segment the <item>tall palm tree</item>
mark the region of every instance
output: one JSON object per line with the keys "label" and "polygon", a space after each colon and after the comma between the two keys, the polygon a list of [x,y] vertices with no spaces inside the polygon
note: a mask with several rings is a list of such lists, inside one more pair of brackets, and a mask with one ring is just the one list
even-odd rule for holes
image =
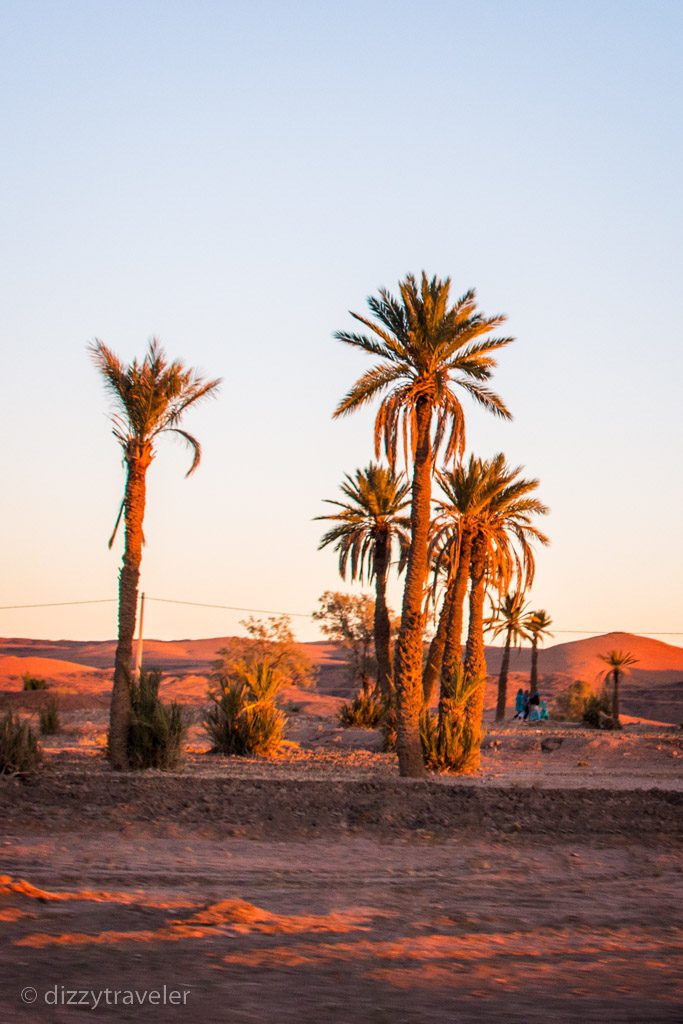
{"label": "tall palm tree", "polygon": [[126,470],[125,490],[109,546],[113,544],[120,521],[124,520],[124,552],[119,584],[118,640],[116,649],[109,736],[109,758],[114,769],[124,770],[129,767],[127,745],[131,714],[130,691],[132,651],[136,617],[138,588],[143,540],[143,525],[146,497],[146,473],[155,455],[155,444],[161,433],[176,433],[190,448],[194,456],[187,477],[195,471],[201,459],[201,448],[198,440],[178,426],[188,408],[216,391],[221,381],[205,379],[178,360],[169,363],[157,339],[152,339],[143,360],[125,364],[101,341],[96,340],[89,348],[93,360],[114,400],[113,433],[122,449]]}
{"label": "tall palm tree", "polygon": [[550,629],[552,620],[545,610],[538,610],[528,614],[526,626],[531,642],[531,663],[530,686],[532,696],[538,692],[538,646],[545,636],[552,636]]}
{"label": "tall palm tree", "polygon": [[402,473],[396,475],[390,468],[371,463],[364,469],[358,469],[353,477],[346,474],[340,488],[347,501],[327,501],[340,509],[332,515],[315,517],[320,520],[332,520],[335,524],[321,539],[319,550],[332,543],[339,554],[339,573],[344,580],[349,568],[351,579],[363,582],[365,574],[375,581],[374,637],[378,671],[378,687],[388,699],[393,689],[390,621],[386,598],[387,577],[392,558],[393,540],[398,541],[401,567],[409,544],[410,518],[400,513],[409,505],[410,487]]}
{"label": "tall palm tree", "polygon": [[524,592],[516,591],[506,595],[495,610],[494,616],[486,623],[492,631],[494,638],[505,632],[505,640],[499,677],[496,713],[496,722],[504,721],[507,699],[507,687],[511,646],[513,641],[518,644],[527,637],[526,626],[526,619],[527,607],[524,603]]}
{"label": "tall palm tree", "polygon": [[486,317],[477,311],[475,293],[471,290],[450,305],[450,279],[428,278],[423,271],[420,282],[411,274],[399,283],[400,299],[383,290],[367,300],[373,319],[354,313],[350,314],[371,333],[336,332],[335,338],[378,358],[379,362],[359,378],[334,411],[335,417],[351,413],[377,397],[382,397],[375,423],[375,448],[378,456],[382,441],[391,467],[395,466],[401,436],[407,463],[412,457],[411,534],[395,669],[398,720],[397,739],[400,772],[404,776],[423,777],[425,772],[419,735],[419,720],[422,704],[423,595],[427,584],[432,470],[437,453],[442,449],[447,460],[463,452],[465,441],[464,413],[456,391],[462,390],[491,412],[509,419],[510,414],[500,398],[486,386],[496,362],[492,354],[512,341],[510,337],[486,337],[504,322],[503,316]]}
{"label": "tall palm tree", "polygon": [[611,675],[613,680],[612,703],[612,716],[615,727],[621,729],[620,714],[620,695],[619,686],[621,676],[628,673],[633,665],[637,664],[638,660],[629,652],[618,650],[612,650],[607,653],[599,656],[609,667],[604,674],[607,679]]}
{"label": "tall palm tree", "polygon": [[505,594],[514,579],[518,590],[527,589],[533,581],[535,562],[532,546],[534,541],[547,545],[548,539],[533,523],[533,516],[546,514],[549,510],[541,501],[530,494],[538,487],[539,480],[520,477],[521,467],[512,468],[507,465],[504,455],[498,454],[489,462],[488,471],[503,484],[494,490],[486,511],[479,516],[473,541],[470,568],[469,622],[464,664],[466,677],[480,681],[467,712],[472,729],[477,735],[481,734],[487,672],[485,653],[483,612],[486,590],[492,589]]}

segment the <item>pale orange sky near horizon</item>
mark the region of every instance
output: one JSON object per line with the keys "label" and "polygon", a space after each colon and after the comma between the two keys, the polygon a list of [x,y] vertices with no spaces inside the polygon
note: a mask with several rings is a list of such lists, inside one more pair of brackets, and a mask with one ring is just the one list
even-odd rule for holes
{"label": "pale orange sky near horizon", "polygon": [[[260,2],[214,5],[75,1],[68,5],[5,5],[0,45],[3,91],[3,266],[0,336],[3,351],[4,487],[0,605],[115,598],[121,545],[106,549],[124,483],[119,451],[110,433],[105,392],[87,357],[86,344],[96,335],[128,360],[156,333],[169,353],[225,381],[220,397],[188,416],[186,426],[203,441],[204,461],[194,478],[183,480],[188,457],[182,446],[164,442],[150,471],[142,588],[151,596],[309,614],[325,589],[343,589],[333,551],[317,552],[325,498],[335,498],[342,475],[371,459],[373,409],[340,422],[330,418],[338,399],[372,362],[332,341],[333,330],[351,326],[348,309],[365,312],[365,296],[421,270],[452,277],[455,294],[475,286],[484,312],[506,311],[515,343],[502,353],[493,383],[515,415],[512,424],[497,422],[465,401],[469,449],[486,456],[500,450],[540,479],[552,547],[539,553],[532,605],[548,609],[558,630],[553,643],[579,638],[562,630],[641,632],[682,647],[681,458],[683,143],[680,121],[683,75],[677,43],[683,28],[683,8],[665,2],[487,5],[426,2],[416,24],[413,5],[352,2],[342,8]],[[86,639],[116,636],[116,605],[0,611],[0,636]],[[146,634],[157,638],[219,636],[237,632],[244,613],[147,603]],[[319,636],[314,622],[293,619],[301,640]],[[401,586],[393,580],[390,599],[398,611]]]}

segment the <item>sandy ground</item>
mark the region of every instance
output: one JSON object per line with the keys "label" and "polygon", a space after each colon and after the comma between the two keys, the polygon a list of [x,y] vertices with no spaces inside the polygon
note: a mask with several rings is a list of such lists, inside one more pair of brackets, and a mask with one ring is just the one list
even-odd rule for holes
{"label": "sandy ground", "polygon": [[[76,1021],[88,1016],[109,1020],[272,1022],[279,1021],[381,1022],[570,1021],[647,1023],[682,1020],[683,882],[679,852],[670,844],[619,837],[613,840],[493,839],[475,834],[446,841],[353,835],[344,838],[264,841],[179,834],[144,837],[106,832],[6,836],[3,842],[0,909],[4,938],[0,990],[3,1021]],[[140,998],[164,987],[184,994],[185,1005],[105,1006],[105,1000]],[[49,1005],[72,999],[90,1006]]]}
{"label": "sandy ground", "polygon": [[[103,1020],[111,1021],[324,1022],[351,1024],[494,1021],[516,1023],[576,1022],[683,1022],[683,813],[683,730],[631,717],[621,733],[600,733],[565,723],[488,725],[480,774],[469,779],[441,777],[424,784],[399,780],[395,755],[382,753],[379,733],[338,727],[339,696],[329,690],[291,691],[283,696],[291,718],[283,755],[273,761],[212,757],[200,723],[206,679],[189,674],[164,683],[166,696],[184,700],[192,720],[187,763],[180,772],[115,775],[103,760],[108,701],[105,675],[93,675],[88,690],[75,672],[52,684],[60,699],[62,732],[45,740],[46,767],[32,779],[0,779],[0,1022]],[[20,693],[16,685],[0,696],[0,704],[34,720],[48,693]]]}

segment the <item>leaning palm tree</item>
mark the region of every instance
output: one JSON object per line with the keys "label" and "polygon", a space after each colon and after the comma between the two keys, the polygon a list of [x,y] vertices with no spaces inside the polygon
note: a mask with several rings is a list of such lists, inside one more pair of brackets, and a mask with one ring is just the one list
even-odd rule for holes
{"label": "leaning palm tree", "polygon": [[518,590],[526,590],[533,581],[535,565],[532,543],[548,544],[548,538],[533,524],[533,517],[548,513],[547,507],[531,494],[538,486],[539,480],[520,477],[521,467],[509,468],[503,454],[498,454],[489,462],[488,471],[504,485],[495,489],[487,508],[478,518],[472,548],[470,575],[469,621],[464,664],[466,676],[480,680],[468,712],[473,731],[480,736],[482,724],[487,670],[485,654],[483,610],[486,592],[491,589],[504,594],[514,582]]}
{"label": "leaning palm tree", "polygon": [[333,515],[315,517],[336,523],[322,538],[319,549],[332,544],[339,553],[339,573],[344,580],[349,569],[351,579],[363,582],[366,575],[375,582],[374,639],[378,671],[377,683],[380,691],[388,700],[393,688],[390,618],[386,599],[387,577],[392,558],[393,541],[398,541],[400,571],[408,549],[410,520],[402,512],[409,504],[409,486],[403,474],[395,474],[390,468],[371,463],[364,469],[357,469],[353,477],[347,474],[340,488],[347,501],[326,501],[339,509]]}
{"label": "leaning palm tree", "polygon": [[538,610],[528,614],[526,625],[527,632],[531,641],[531,662],[530,687],[532,696],[538,692],[538,646],[545,636],[552,636],[550,629],[552,620],[545,610]]}
{"label": "leaning palm tree", "polygon": [[358,380],[335,409],[335,417],[351,413],[379,396],[382,400],[375,421],[375,447],[377,456],[383,442],[390,466],[395,467],[401,436],[406,463],[412,458],[411,533],[395,669],[398,720],[397,739],[400,772],[403,776],[424,777],[424,767],[418,725],[422,703],[423,600],[428,574],[428,551],[432,472],[436,455],[442,448],[446,461],[463,452],[465,441],[464,412],[456,391],[461,389],[488,410],[507,418],[511,416],[500,398],[486,386],[496,362],[492,354],[512,341],[510,337],[486,337],[504,322],[503,316],[486,317],[477,311],[475,293],[471,290],[450,305],[450,279],[429,278],[423,273],[419,283],[412,274],[399,283],[400,299],[383,290],[367,300],[373,319],[354,313],[350,314],[372,333],[336,332],[335,338],[377,357],[379,361]]}
{"label": "leaning palm tree", "polygon": [[120,521],[124,520],[124,555],[119,581],[118,641],[116,649],[109,736],[109,759],[116,770],[128,769],[128,735],[131,718],[130,692],[132,651],[143,540],[143,524],[146,496],[146,473],[155,455],[155,444],[161,433],[175,433],[190,447],[193,457],[188,476],[198,467],[201,455],[200,443],[179,426],[187,409],[217,390],[220,380],[204,380],[198,373],[178,360],[169,363],[156,338],[152,339],[143,360],[125,364],[102,342],[97,339],[90,347],[91,356],[114,400],[116,410],[112,416],[114,436],[122,448],[126,471],[125,490],[109,545],[113,544]]}
{"label": "leaning palm tree", "polygon": [[494,637],[505,634],[505,639],[499,676],[496,715],[496,722],[504,721],[507,699],[507,687],[511,647],[513,642],[518,644],[527,637],[526,628],[526,619],[527,607],[524,603],[524,596],[522,592],[517,591],[506,595],[499,605],[495,608],[493,617],[485,623],[491,630]]}
{"label": "leaning palm tree", "polygon": [[612,719],[616,728],[621,729],[620,714],[620,692],[619,687],[621,676],[628,673],[633,665],[637,664],[638,660],[629,652],[618,650],[611,650],[607,654],[599,655],[600,659],[610,667],[603,673],[605,678],[612,676],[613,685],[612,696]]}
{"label": "leaning palm tree", "polygon": [[422,682],[424,704],[427,709],[430,705],[440,676],[448,640],[448,631],[454,606],[454,580],[457,573],[460,551],[460,536],[456,528],[446,526],[437,519],[431,523],[429,550],[430,568],[432,580],[425,607],[425,619],[431,613],[430,609],[433,605],[433,612],[437,627],[430,643],[427,658],[423,668]]}

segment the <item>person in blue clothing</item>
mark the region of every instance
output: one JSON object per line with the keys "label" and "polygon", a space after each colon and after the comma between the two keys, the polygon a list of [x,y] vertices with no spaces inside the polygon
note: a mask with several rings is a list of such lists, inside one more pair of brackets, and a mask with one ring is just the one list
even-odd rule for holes
{"label": "person in blue clothing", "polygon": [[543,699],[541,702],[540,716],[541,720],[549,720],[549,716],[546,703]]}
{"label": "person in blue clothing", "polygon": [[523,689],[520,687],[517,692],[515,700],[515,710],[514,719],[522,719],[524,715],[525,701]]}

